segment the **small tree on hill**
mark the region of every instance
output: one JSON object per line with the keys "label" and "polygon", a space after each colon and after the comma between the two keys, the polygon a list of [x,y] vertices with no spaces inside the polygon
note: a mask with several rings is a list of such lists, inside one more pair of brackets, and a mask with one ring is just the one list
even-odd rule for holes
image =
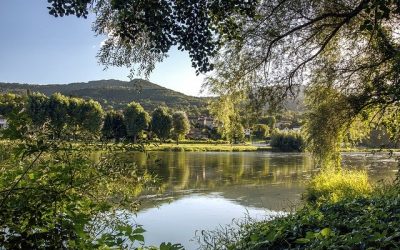
{"label": "small tree on hill", "polygon": [[165,141],[170,135],[170,134],[172,127],[172,118],[168,113],[168,112],[167,108],[162,107],[154,110],[152,114],[151,127],[152,132],[154,132],[160,140]]}
{"label": "small tree on hill", "polygon": [[183,112],[179,111],[181,112],[176,112],[172,115],[173,133],[175,139],[177,143],[178,145],[179,143],[179,139],[185,136],[190,130],[190,123],[185,112]]}
{"label": "small tree on hill", "polygon": [[126,128],[127,136],[129,139],[133,140],[134,143],[136,143],[138,136],[147,128],[149,124],[150,118],[148,114],[139,103],[134,102],[130,102],[124,111],[125,123]]}

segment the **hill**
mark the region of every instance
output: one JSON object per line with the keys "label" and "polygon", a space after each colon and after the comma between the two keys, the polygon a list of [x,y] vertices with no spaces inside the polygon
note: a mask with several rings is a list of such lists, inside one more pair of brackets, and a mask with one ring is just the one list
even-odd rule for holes
{"label": "hill", "polygon": [[134,101],[139,102],[147,111],[151,111],[155,108],[164,105],[175,110],[185,110],[191,112],[197,112],[206,108],[209,98],[197,97],[189,96],[163,87],[145,80],[139,79],[135,79],[129,82],[116,80],[104,80],[65,84],[50,84],[46,85],[32,84],[6,83],[0,83],[0,92],[26,93],[28,90],[32,92],[39,92],[48,95],[59,92],[67,96],[73,96],[85,98],[91,98],[100,102],[105,109],[121,109],[126,106],[129,102]]}

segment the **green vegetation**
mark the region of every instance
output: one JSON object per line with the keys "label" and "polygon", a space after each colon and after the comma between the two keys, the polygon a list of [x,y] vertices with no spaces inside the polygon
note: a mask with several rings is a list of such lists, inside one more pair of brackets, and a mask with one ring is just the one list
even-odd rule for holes
{"label": "green vegetation", "polygon": [[66,96],[80,97],[86,99],[92,99],[99,102],[106,110],[114,109],[115,110],[120,110],[126,107],[130,102],[134,101],[140,103],[148,113],[149,112],[160,106],[166,106],[174,110],[183,110],[196,115],[206,112],[207,103],[211,98],[205,98],[188,96],[141,79],[136,79],[127,82],[116,80],[106,80],[92,81],[85,83],[57,84],[45,85],[6,83],[0,83],[0,92],[4,92],[20,94],[26,94],[27,90],[31,92],[38,92],[50,96],[55,93],[60,93]]}
{"label": "green vegetation", "polygon": [[182,112],[175,112],[172,116],[172,128],[173,128],[172,132],[173,136],[176,141],[177,144],[179,144],[179,139],[184,138],[184,137],[190,130],[190,123],[187,117],[186,113]]}
{"label": "green vegetation", "polygon": [[[271,117],[292,98],[304,93],[306,97],[306,110],[303,121],[297,118],[291,125],[304,125],[305,140],[297,133],[273,133],[271,140],[272,147],[287,151],[303,151],[306,145],[323,171],[312,180],[306,195],[308,202],[297,212],[269,222],[259,222],[243,226],[241,236],[235,240],[229,237],[207,246],[231,249],[347,249],[400,248],[399,184],[373,191],[364,173],[353,173],[340,170],[340,149],[344,146],[359,143],[373,130],[381,130],[392,142],[398,142],[400,137],[400,45],[398,33],[400,13],[400,2],[387,0],[349,0],[327,1],[293,0],[283,1],[177,1],[49,0],[49,14],[55,16],[73,15],[86,18],[90,12],[95,13],[94,32],[107,37],[98,54],[99,61],[106,66],[137,66],[138,72],[148,76],[156,63],[162,61],[173,46],[188,52],[197,73],[205,73],[214,70],[205,85],[212,94],[219,95],[209,109],[219,125],[218,129],[223,138],[234,143],[243,142],[245,129],[250,129],[267,108]],[[0,111],[10,122],[9,128],[1,132],[7,139],[18,139],[22,142],[13,154],[1,153],[4,162],[1,166],[0,183],[1,239],[6,248],[68,248],[124,247],[126,239],[143,242],[142,229],[133,229],[117,219],[116,234],[110,233],[97,237],[88,230],[99,225],[92,219],[112,210],[114,200],[121,205],[135,204],[131,199],[148,178],[137,174],[137,169],[114,162],[110,164],[92,164],[86,160],[84,147],[77,152],[67,151],[73,146],[64,143],[69,140],[97,138],[100,132],[103,112],[99,102],[68,97],[63,95],[90,97],[103,103],[109,109],[124,109],[124,122],[127,138],[135,143],[148,127],[149,115],[134,99],[152,110],[157,106],[153,103],[171,106],[166,102],[172,100],[179,105],[179,110],[197,110],[202,109],[203,99],[189,97],[163,89],[141,80],[130,83],[119,83],[117,89],[107,81],[82,84],[36,86],[29,89],[51,95],[49,98],[39,94],[17,96],[8,94],[1,96]],[[177,142],[189,132],[190,125],[185,113],[178,111],[172,117],[172,133]],[[109,114],[103,130],[104,138],[119,140],[121,133],[116,130],[121,119]],[[18,89],[20,85],[3,83],[2,88]],[[164,134],[155,125],[155,133],[165,140]],[[273,129],[274,119],[267,119],[263,121]],[[257,133],[266,135],[260,127]],[[130,194],[126,198],[120,190]],[[178,146],[174,150],[186,150]],[[143,95],[138,94],[141,86]],[[137,72],[132,68],[132,76]]]}
{"label": "green vegetation", "polygon": [[147,112],[143,109],[141,105],[135,102],[132,102],[125,108],[124,113],[124,118],[126,130],[127,138],[136,143],[138,137],[142,135],[143,131],[147,128],[149,124],[150,118]]}
{"label": "green vegetation", "polygon": [[[264,221],[245,221],[239,224],[239,228],[230,228],[212,232],[203,233],[203,238],[199,239],[202,244],[202,249],[329,249],[399,249],[400,230],[400,219],[398,211],[398,205],[400,201],[398,184],[376,188],[373,192],[366,179],[365,173],[351,172],[346,172],[349,176],[332,172],[328,173],[324,172],[319,174],[316,181],[312,181],[306,197],[312,197],[312,201],[305,204],[298,211]],[[328,185],[321,182],[330,178]],[[323,192],[319,192],[319,188],[323,188]],[[355,183],[358,179],[362,183]],[[356,180],[347,180],[354,177]]]}
{"label": "green vegetation", "polygon": [[249,145],[245,145],[223,144],[218,144],[206,143],[202,144],[198,143],[194,143],[188,144],[184,142],[178,145],[170,144],[151,144],[145,146],[146,151],[176,151],[180,152],[187,151],[202,151],[225,152],[229,152],[233,151],[237,152],[258,151],[268,151],[272,149],[269,147],[260,147]]}
{"label": "green vegetation", "polygon": [[300,132],[279,132],[277,131],[272,134],[270,143],[272,147],[281,151],[292,151],[301,152],[305,150],[305,142],[303,137]]}
{"label": "green vegetation", "polygon": [[167,109],[163,107],[164,108],[158,108],[154,110],[152,114],[151,125],[151,129],[158,138],[164,141],[169,138],[172,129],[173,123],[171,115],[168,114],[168,110]]}
{"label": "green vegetation", "polygon": [[107,112],[105,117],[102,129],[102,138],[108,140],[115,139],[117,143],[118,142],[124,138],[126,138],[126,127],[124,121],[124,117],[122,113],[117,112],[113,111],[108,111],[110,112]]}
{"label": "green vegetation", "polygon": [[[47,140],[54,133],[50,130],[44,129],[40,132],[26,131],[19,140],[6,144],[1,144],[0,163],[1,172],[0,177],[0,225],[1,229],[0,238],[1,246],[7,249],[57,249],[61,248],[76,249],[100,249],[117,247],[132,248],[133,244],[144,245],[143,235],[144,229],[140,227],[134,227],[125,221],[121,208],[136,212],[139,204],[136,197],[144,188],[157,187],[154,177],[149,174],[144,170],[140,171],[134,163],[128,164],[109,152],[104,152],[97,162],[91,159],[91,147],[82,144],[77,148],[70,143],[62,140]],[[179,245],[169,244],[167,249],[182,249]]]}
{"label": "green vegetation", "polygon": [[350,199],[360,197],[367,197],[373,192],[373,187],[369,181],[367,172],[353,171],[342,169],[338,170],[332,169],[325,169],[312,178],[307,188],[305,196],[306,201],[319,204],[330,203],[334,203],[344,199]]}
{"label": "green vegetation", "polygon": [[263,124],[256,124],[253,129],[253,135],[258,139],[265,140],[268,135],[269,137],[269,132],[270,128],[267,125]]}

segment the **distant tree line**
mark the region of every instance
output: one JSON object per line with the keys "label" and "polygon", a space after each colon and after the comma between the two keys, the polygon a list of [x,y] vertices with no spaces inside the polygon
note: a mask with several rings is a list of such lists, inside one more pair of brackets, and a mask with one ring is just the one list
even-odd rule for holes
{"label": "distant tree line", "polygon": [[7,118],[9,127],[4,133],[9,139],[18,139],[18,134],[22,127],[38,130],[46,126],[50,132],[53,139],[85,140],[83,139],[100,139],[108,141],[113,140],[117,142],[124,140],[136,143],[139,139],[143,139],[145,133],[148,139],[158,138],[162,141],[169,139],[175,139],[177,143],[190,131],[190,124],[186,114],[180,111],[171,114],[169,110],[165,107],[156,108],[151,115],[147,113],[139,103],[131,102],[121,111],[112,110],[105,112],[99,102],[89,99],[85,99],[74,97],[68,97],[58,93],[53,94],[49,97],[40,93],[29,93],[26,95],[4,94],[0,95],[0,114]]}

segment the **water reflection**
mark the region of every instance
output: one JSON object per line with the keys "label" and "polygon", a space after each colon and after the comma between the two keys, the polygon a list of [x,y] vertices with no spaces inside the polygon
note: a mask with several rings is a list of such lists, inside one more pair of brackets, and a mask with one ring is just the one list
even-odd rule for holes
{"label": "water reflection", "polygon": [[[133,153],[121,155],[128,161],[135,161],[140,168],[145,168],[157,176],[160,180],[163,192],[149,201],[148,196],[144,200],[144,207],[159,205],[168,201],[193,193],[203,193],[218,192],[228,199],[237,201],[243,205],[278,210],[286,208],[297,202],[304,189],[305,182],[318,170],[313,168],[312,158],[307,154],[293,153],[247,152],[152,152],[148,154],[142,153]],[[386,179],[392,178],[396,169],[396,162],[386,154],[349,153],[343,155],[343,164],[348,167],[367,170],[373,180]],[[155,193],[146,193],[145,195],[153,195]]]}
{"label": "water reflection", "polygon": [[[142,199],[141,212],[132,219],[144,225],[147,230],[146,239],[149,244],[158,244],[164,241],[182,242],[189,249],[195,249],[195,243],[188,241],[194,236],[195,230],[210,229],[229,223],[234,218],[243,217],[246,212],[253,216],[270,215],[278,211],[287,210],[299,203],[306,183],[317,170],[313,168],[313,164],[310,156],[306,154],[290,153],[246,152],[152,152],[148,154],[136,153],[120,155],[128,161],[135,161],[140,168],[146,169],[157,175],[160,180],[162,188],[162,192],[148,192],[143,194]],[[368,172],[372,180],[391,179],[395,176],[397,165],[394,158],[390,158],[387,154],[348,153],[343,155],[343,163],[347,168],[364,169]]]}

